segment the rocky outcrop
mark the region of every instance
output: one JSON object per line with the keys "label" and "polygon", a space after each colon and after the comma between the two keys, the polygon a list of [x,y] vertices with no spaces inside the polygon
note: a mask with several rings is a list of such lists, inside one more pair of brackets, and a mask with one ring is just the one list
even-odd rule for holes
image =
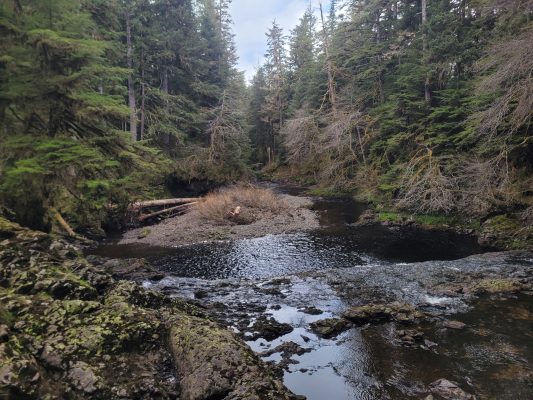
{"label": "rocky outcrop", "polygon": [[311,330],[318,336],[322,338],[329,339],[333,338],[337,336],[341,333],[351,328],[353,325],[349,322],[344,319],[336,318],[328,318],[311,323],[310,326]]}
{"label": "rocky outcrop", "polygon": [[424,317],[424,314],[418,311],[412,306],[405,303],[394,302],[389,304],[375,304],[360,306],[349,307],[342,315],[344,318],[358,325],[363,325],[369,323],[376,323],[392,321],[407,324],[411,324]]}
{"label": "rocky outcrop", "polygon": [[85,259],[74,245],[45,234],[28,230],[0,218],[0,398],[39,399],[43,398],[96,399],[172,399],[245,398],[268,399],[272,398],[289,399],[292,395],[261,361],[234,334],[205,318],[198,309],[185,302],[146,290],[133,282],[117,281],[102,268],[97,268]]}
{"label": "rocky outcrop", "polygon": [[295,397],[287,391],[272,370],[264,366],[258,356],[231,331],[219,329],[215,323],[194,317],[190,317],[181,320],[172,326],[170,334],[171,348],[180,380],[182,400],[213,399],[294,399]]}

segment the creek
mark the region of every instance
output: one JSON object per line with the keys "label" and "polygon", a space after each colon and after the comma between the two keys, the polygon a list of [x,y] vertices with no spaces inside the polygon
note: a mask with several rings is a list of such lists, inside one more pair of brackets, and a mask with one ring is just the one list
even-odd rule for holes
{"label": "creek", "polygon": [[[145,258],[166,277],[156,282],[146,281],[144,286],[175,296],[186,298],[241,335],[248,344],[268,362],[278,365],[286,384],[291,390],[312,400],[376,399],[421,399],[428,395],[428,385],[441,378],[456,382],[465,392],[477,394],[478,398],[529,399],[533,389],[530,365],[533,356],[530,344],[532,340],[531,293],[473,296],[448,288],[459,283],[487,279],[511,278],[530,282],[533,269],[533,255],[529,253],[491,253],[479,246],[474,238],[446,231],[428,231],[412,227],[358,226],[352,225],[365,209],[364,205],[348,199],[316,199],[313,207],[319,213],[321,228],[310,232],[280,235],[268,235],[260,238],[199,244],[169,249],[136,245],[105,244],[96,251],[97,255],[115,258]],[[432,316],[412,328],[423,340],[408,344],[402,338],[404,328],[393,322],[354,327],[331,338],[318,337],[309,327],[315,321],[338,316],[349,306],[372,303],[389,303],[396,301],[408,303]],[[275,332],[276,325],[270,327],[269,336],[258,328],[258,321],[273,321],[290,327],[290,332]],[[278,346],[291,341],[304,351],[286,355]],[[466,323],[466,328],[455,330],[442,327],[448,318]]]}

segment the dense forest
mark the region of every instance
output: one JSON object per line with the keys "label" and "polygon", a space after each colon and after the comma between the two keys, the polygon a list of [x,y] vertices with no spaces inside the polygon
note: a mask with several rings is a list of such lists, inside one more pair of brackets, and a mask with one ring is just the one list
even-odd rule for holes
{"label": "dense forest", "polygon": [[530,126],[533,113],[533,5],[526,0],[392,0],[333,1],[318,13],[310,7],[294,29],[285,33],[275,21],[267,34],[268,47],[264,62],[248,86],[238,68],[228,0],[2,0],[0,8],[0,193],[3,212],[31,227],[50,228],[57,209],[80,231],[96,233],[119,216],[122,206],[133,200],[163,196],[171,183],[198,181],[221,183],[253,178],[286,179],[339,191],[351,192],[378,205],[423,214],[459,215],[474,218],[513,212],[520,225],[531,223],[533,187],[533,139]]}
{"label": "dense forest", "polygon": [[327,19],[322,11],[318,22],[310,8],[286,39],[276,23],[268,33],[269,47],[266,62],[253,81],[251,113],[254,126],[252,141],[258,158],[267,163],[271,151],[276,162],[288,165],[288,175],[301,177],[305,182],[333,186],[339,189],[358,189],[360,196],[370,200],[382,198],[394,200],[399,207],[422,213],[462,213],[466,215],[481,215],[531,201],[533,146],[530,126],[533,109],[532,82],[533,56],[532,4],[524,1],[423,1],[359,1],[333,2]]}
{"label": "dense forest", "polygon": [[109,215],[108,204],[124,204],[132,199],[154,196],[163,191],[169,179],[225,181],[239,178],[247,168],[249,148],[245,126],[245,85],[243,75],[234,68],[236,59],[228,12],[228,1],[119,1],[87,0],[21,1],[1,1],[0,26],[2,36],[0,66],[1,181],[3,203],[26,225],[41,227],[51,224],[50,210],[56,208],[66,215],[74,226],[96,230]]}

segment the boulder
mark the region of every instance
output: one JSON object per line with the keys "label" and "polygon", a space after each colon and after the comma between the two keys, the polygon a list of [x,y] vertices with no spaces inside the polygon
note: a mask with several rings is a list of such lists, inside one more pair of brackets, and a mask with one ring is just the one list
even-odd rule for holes
{"label": "boulder", "polygon": [[429,385],[430,392],[434,395],[438,396],[445,400],[476,400],[476,396],[468,393],[463,390],[455,383],[445,379],[439,379]]}
{"label": "boulder", "polygon": [[323,311],[313,306],[309,306],[299,310],[300,312],[311,315],[319,315],[323,314]]}
{"label": "boulder", "polygon": [[453,320],[446,320],[443,325],[447,328],[452,329],[460,330],[465,328],[466,326],[466,324],[462,322]]}
{"label": "boulder", "polygon": [[344,319],[336,318],[328,318],[311,323],[310,326],[311,330],[318,336],[322,338],[328,339],[333,338],[337,336],[341,333],[351,328],[352,324]]}
{"label": "boulder", "polygon": [[268,341],[272,341],[293,331],[293,327],[289,324],[283,323],[278,322],[273,318],[268,319],[267,317],[261,315],[252,326],[253,333],[252,337],[246,337],[254,340],[260,338],[262,338]]}
{"label": "boulder", "polygon": [[88,394],[94,393],[98,388],[98,378],[91,369],[89,365],[83,362],[79,361],[74,363],[72,367],[68,372],[68,376],[71,381],[72,385],[77,389]]}
{"label": "boulder", "polygon": [[287,390],[271,368],[261,361],[257,355],[231,331],[220,327],[216,323],[193,317],[186,317],[175,321],[170,332],[170,341],[171,349],[180,382],[182,400],[193,400],[226,398],[234,400],[255,399],[266,399],[293,400],[297,397]]}

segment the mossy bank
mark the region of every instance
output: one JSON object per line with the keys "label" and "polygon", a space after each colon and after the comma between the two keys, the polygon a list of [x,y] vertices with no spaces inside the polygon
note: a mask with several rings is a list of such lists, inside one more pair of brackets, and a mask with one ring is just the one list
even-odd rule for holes
{"label": "mossy bank", "polygon": [[29,230],[0,218],[0,398],[17,399],[89,398],[94,399],[225,399],[290,399],[295,398],[269,368],[234,334],[211,321],[198,309],[181,300],[146,290],[132,282],[118,281],[83,258],[75,246],[46,234]]}

